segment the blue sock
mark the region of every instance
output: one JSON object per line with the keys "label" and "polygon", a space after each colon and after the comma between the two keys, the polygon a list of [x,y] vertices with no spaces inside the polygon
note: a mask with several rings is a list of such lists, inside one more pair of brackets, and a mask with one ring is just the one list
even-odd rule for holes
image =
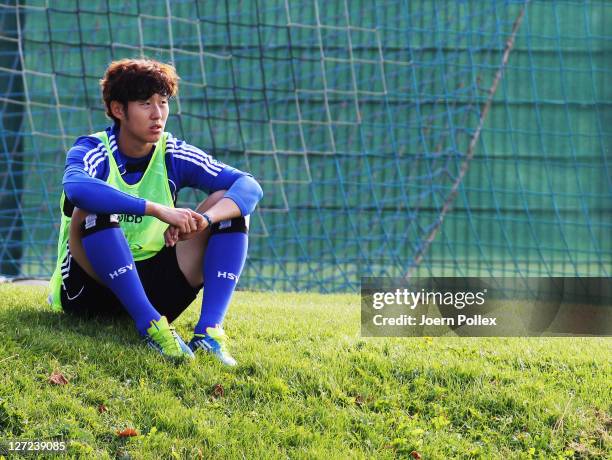
{"label": "blue sock", "polygon": [[[215,226],[209,239],[203,263],[204,284],[202,308],[200,318],[193,331],[197,334],[204,334],[207,327],[214,327],[218,325],[222,325],[228,306],[245,263],[248,245],[248,240],[244,218],[231,219],[231,227],[219,229]],[[228,221],[222,221],[221,227],[225,226]]]}
{"label": "blue sock", "polygon": [[151,320],[159,320],[161,316],[151,304],[147,297],[137,272],[134,260],[125,237],[118,224],[110,222],[106,215],[97,216],[98,224],[89,216],[82,227],[83,231],[82,243],[88,259],[95,272],[102,282],[115,294],[129,314],[134,320],[137,328],[141,335],[145,335]]}

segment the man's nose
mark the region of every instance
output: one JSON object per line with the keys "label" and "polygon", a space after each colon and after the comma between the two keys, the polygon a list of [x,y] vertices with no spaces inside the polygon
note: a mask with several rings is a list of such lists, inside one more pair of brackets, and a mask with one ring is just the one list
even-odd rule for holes
{"label": "man's nose", "polygon": [[156,120],[161,118],[162,116],[162,111],[161,107],[157,105],[153,105],[153,108],[151,112],[151,119]]}

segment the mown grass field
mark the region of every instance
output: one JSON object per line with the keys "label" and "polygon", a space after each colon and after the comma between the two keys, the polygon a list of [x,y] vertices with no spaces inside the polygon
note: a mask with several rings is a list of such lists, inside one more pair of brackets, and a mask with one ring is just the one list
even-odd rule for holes
{"label": "mown grass field", "polygon": [[[190,364],[170,364],[142,346],[132,325],[124,321],[84,321],[48,311],[43,288],[0,285],[0,439],[66,439],[70,456],[77,458],[326,458],[426,458],[609,458],[612,391],[611,340],[599,338],[392,338],[361,338],[359,332],[359,296],[349,295],[290,294],[237,292],[224,327],[231,338],[231,348],[240,365],[235,369],[225,369],[205,356]],[[187,341],[199,312],[197,302],[177,322],[178,331]],[[69,383],[57,386],[48,380],[55,371],[61,373]],[[117,434],[130,427],[138,435],[125,438]]]}

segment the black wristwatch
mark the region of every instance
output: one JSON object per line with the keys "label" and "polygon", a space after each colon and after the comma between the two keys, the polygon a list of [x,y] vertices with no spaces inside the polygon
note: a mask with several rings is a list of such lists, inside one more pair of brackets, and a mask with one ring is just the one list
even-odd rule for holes
{"label": "black wristwatch", "polygon": [[209,227],[212,226],[213,223],[212,220],[208,214],[204,213],[199,213],[207,222]]}

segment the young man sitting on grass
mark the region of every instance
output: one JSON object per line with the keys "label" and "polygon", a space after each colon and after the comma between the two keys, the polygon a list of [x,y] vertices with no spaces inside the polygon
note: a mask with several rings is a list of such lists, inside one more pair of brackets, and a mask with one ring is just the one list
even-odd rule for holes
{"label": "young man sitting on grass", "polygon": [[[236,362],[226,350],[222,323],[246,258],[248,218],[263,195],[262,189],[252,176],[215,160],[210,155],[164,131],[169,112],[169,98],[177,94],[178,78],[172,66],[148,59],[127,59],[111,63],[101,81],[102,94],[107,114],[115,123],[104,131],[78,138],[68,153],[63,180],[62,213],[56,269],[51,281],[51,302],[55,308],[83,316],[115,315],[127,310],[147,344],[165,356],[173,358],[193,358],[196,350],[207,351],[226,365],[233,366]],[[170,324],[190,305],[204,284],[201,314],[189,344],[185,343]],[[178,193],[185,186],[209,192],[209,197],[193,210],[174,207]]]}

